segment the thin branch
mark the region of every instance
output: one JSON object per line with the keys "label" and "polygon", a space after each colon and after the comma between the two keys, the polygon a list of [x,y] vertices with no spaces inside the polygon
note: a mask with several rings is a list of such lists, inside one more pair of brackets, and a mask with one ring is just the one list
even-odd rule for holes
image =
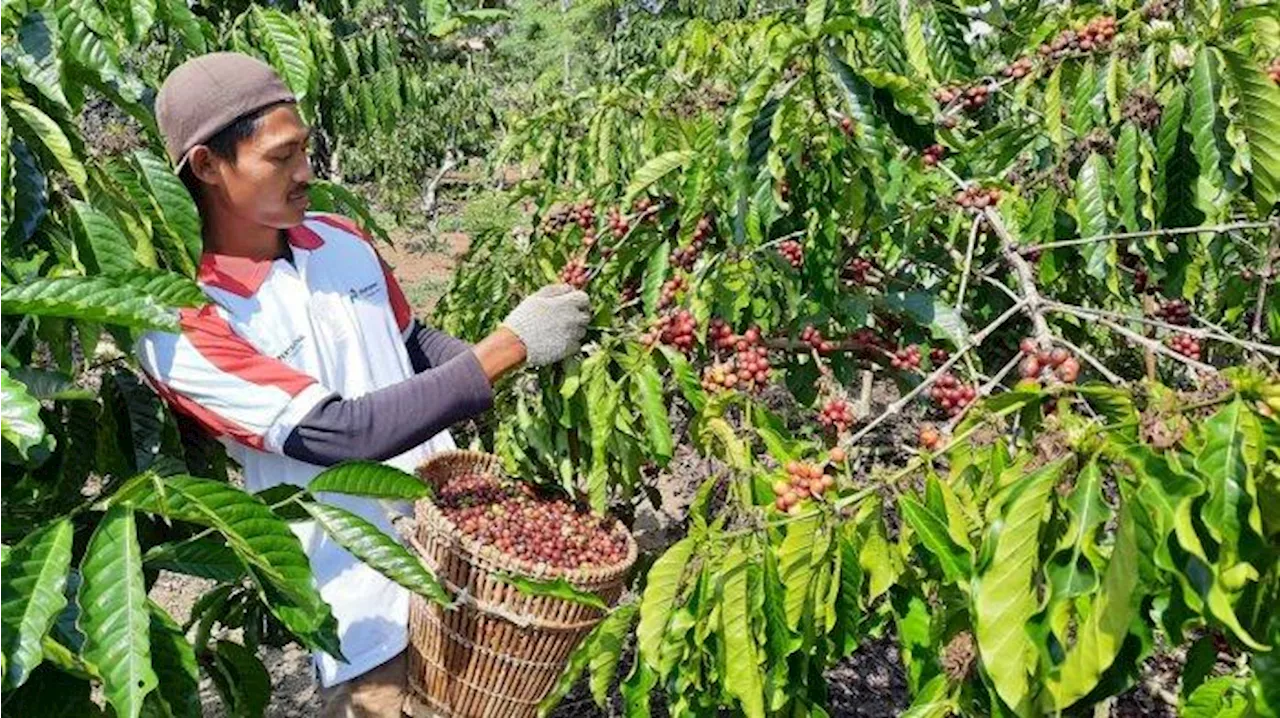
{"label": "thin branch", "polygon": [[962,270],[960,282],[955,305],[955,312],[960,312],[962,308],[972,264],[973,256],[977,239],[982,224],[982,214],[974,218],[970,233]]}
{"label": "thin branch", "polygon": [[[1251,332],[1254,337],[1262,337],[1262,317],[1269,285],[1272,276],[1275,258],[1277,253],[1273,246],[1269,246],[1266,254],[1265,265],[1259,276],[1260,284],[1255,305],[1254,314],[1252,323]],[[1269,245],[1273,245],[1280,236],[1280,226],[1272,229]]]}
{"label": "thin branch", "polygon": [[457,159],[451,146],[446,150],[445,155],[437,172],[424,188],[422,195],[422,207],[424,215],[429,219],[434,216],[437,202],[437,189],[447,172],[457,166]]}
{"label": "thin branch", "polygon": [[33,315],[27,314],[21,321],[5,345],[3,350],[7,353],[11,352],[16,343],[26,332],[30,325]]}
{"label": "thin branch", "polygon": [[967,338],[954,354],[913,389],[893,403],[881,414],[869,422],[852,437],[847,445],[852,446],[863,438],[884,421],[898,413],[917,396],[922,393],[946,373],[970,350],[980,345],[993,332],[1015,314],[1023,309],[1027,300],[1025,299],[1012,306],[981,330]]}
{"label": "thin branch", "polygon": [[1264,222],[1250,221],[1195,227],[1166,228],[1129,232],[1105,234],[1091,237],[1081,237],[1019,247],[1019,253],[1026,254],[1051,249],[1091,244],[1101,242],[1153,237],[1166,237],[1205,233],[1220,234],[1239,230],[1275,227],[1277,223],[1273,220]]}
{"label": "thin branch", "polygon": [[1071,349],[1074,353],[1083,358],[1091,365],[1111,383],[1117,385],[1124,385],[1128,383],[1121,377],[1110,370],[1099,360],[1087,351],[1068,340],[1064,337],[1058,336],[1055,341]]}
{"label": "thin branch", "polygon": [[1019,301],[1020,297],[1010,288],[1002,282],[989,276],[982,276],[983,281],[994,286],[1003,292],[1007,296],[1015,301]]}
{"label": "thin branch", "polygon": [[1215,326],[1216,331],[1172,324],[1165,321],[1111,311],[1072,305],[1050,300],[1043,305],[1048,309],[1079,315],[1089,315],[1089,318],[1104,318],[1143,324],[1176,332],[1203,339],[1210,339],[1232,344],[1261,353],[1280,356],[1280,346],[1271,345],[1237,338],[1224,332]]}
{"label": "thin branch", "polygon": [[1026,309],[1032,320],[1035,338],[1041,344],[1047,346],[1053,337],[1041,310],[1043,301],[1036,284],[1034,273],[1028,262],[1018,253],[1016,241],[1005,226],[999,213],[990,207],[986,207],[983,213],[1001,241],[1001,250],[1007,262],[1016,276]]}
{"label": "thin branch", "polygon": [[1213,373],[1218,371],[1212,366],[1185,356],[1170,349],[1161,343],[1137,333],[1097,314],[1079,311],[1075,307],[1057,304],[1050,309],[1092,320],[1123,336],[1135,345],[1146,348],[1156,353],[1162,354],[1198,371]]}

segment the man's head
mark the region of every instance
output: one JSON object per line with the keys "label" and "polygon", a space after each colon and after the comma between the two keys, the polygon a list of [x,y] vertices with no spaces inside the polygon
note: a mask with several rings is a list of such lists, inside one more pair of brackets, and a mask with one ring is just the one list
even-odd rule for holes
{"label": "man's head", "polygon": [[226,212],[255,224],[282,229],[301,224],[307,207],[306,188],[312,177],[308,152],[309,130],[297,112],[294,96],[270,66],[240,53],[215,53],[192,59],[171,72],[155,101],[158,123],[170,158],[204,212]]}

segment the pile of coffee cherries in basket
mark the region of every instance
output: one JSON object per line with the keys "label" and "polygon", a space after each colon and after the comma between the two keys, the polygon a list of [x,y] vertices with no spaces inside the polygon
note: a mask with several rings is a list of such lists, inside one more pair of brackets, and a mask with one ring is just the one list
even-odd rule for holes
{"label": "pile of coffee cherries in basket", "polygon": [[485,545],[489,545],[535,569],[541,564],[555,569],[568,570],[615,565],[625,560],[628,551],[627,536],[614,520],[581,510],[568,501],[543,496],[530,484],[484,474],[466,474],[450,480],[438,492],[435,502],[445,516],[465,535]]}

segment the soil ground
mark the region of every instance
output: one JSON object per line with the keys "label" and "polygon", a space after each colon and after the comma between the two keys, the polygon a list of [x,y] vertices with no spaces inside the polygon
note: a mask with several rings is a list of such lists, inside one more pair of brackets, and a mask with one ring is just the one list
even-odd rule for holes
{"label": "soil ground", "polygon": [[[866,642],[848,658],[828,671],[830,698],[827,712],[834,718],[886,718],[901,714],[909,704],[905,678],[894,639],[886,637]],[[380,246],[381,253],[393,269],[417,317],[429,317],[468,245],[467,235],[454,232],[441,234],[437,240],[423,241],[420,234],[402,230],[392,231],[393,247]],[[684,513],[694,493],[713,467],[685,447],[681,447],[668,470],[657,478],[663,507],[639,512],[634,523],[637,539],[643,548],[658,550],[675,540]],[[266,714],[269,718],[303,718],[317,715],[320,702],[307,653],[294,644],[283,649],[263,648],[263,659],[274,689]],[[1165,699],[1175,693],[1182,660],[1176,655],[1161,654],[1150,659],[1144,669],[1144,681],[1112,704],[1109,714],[1118,718],[1142,716],[1161,718],[1175,715]],[[181,622],[185,621],[195,601],[212,583],[208,581],[164,572],[149,595]],[[620,715],[620,705],[598,710],[583,685],[579,685],[552,714],[553,718],[604,718]],[[201,683],[201,698],[206,717],[223,718],[229,714],[207,677]],[[882,406],[894,398],[878,386],[871,403]],[[900,427],[886,426],[884,442],[893,444]],[[666,712],[655,695],[654,713],[661,716]]]}

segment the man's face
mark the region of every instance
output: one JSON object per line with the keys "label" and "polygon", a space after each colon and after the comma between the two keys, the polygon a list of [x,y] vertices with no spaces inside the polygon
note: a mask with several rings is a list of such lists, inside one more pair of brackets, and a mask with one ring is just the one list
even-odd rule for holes
{"label": "man's face", "polygon": [[235,161],[227,160],[208,154],[209,167],[217,178],[217,192],[233,213],[261,225],[282,229],[293,227],[302,223],[309,204],[307,188],[313,177],[308,153],[310,130],[302,120],[292,103],[277,106],[263,114],[253,135],[238,142]]}

